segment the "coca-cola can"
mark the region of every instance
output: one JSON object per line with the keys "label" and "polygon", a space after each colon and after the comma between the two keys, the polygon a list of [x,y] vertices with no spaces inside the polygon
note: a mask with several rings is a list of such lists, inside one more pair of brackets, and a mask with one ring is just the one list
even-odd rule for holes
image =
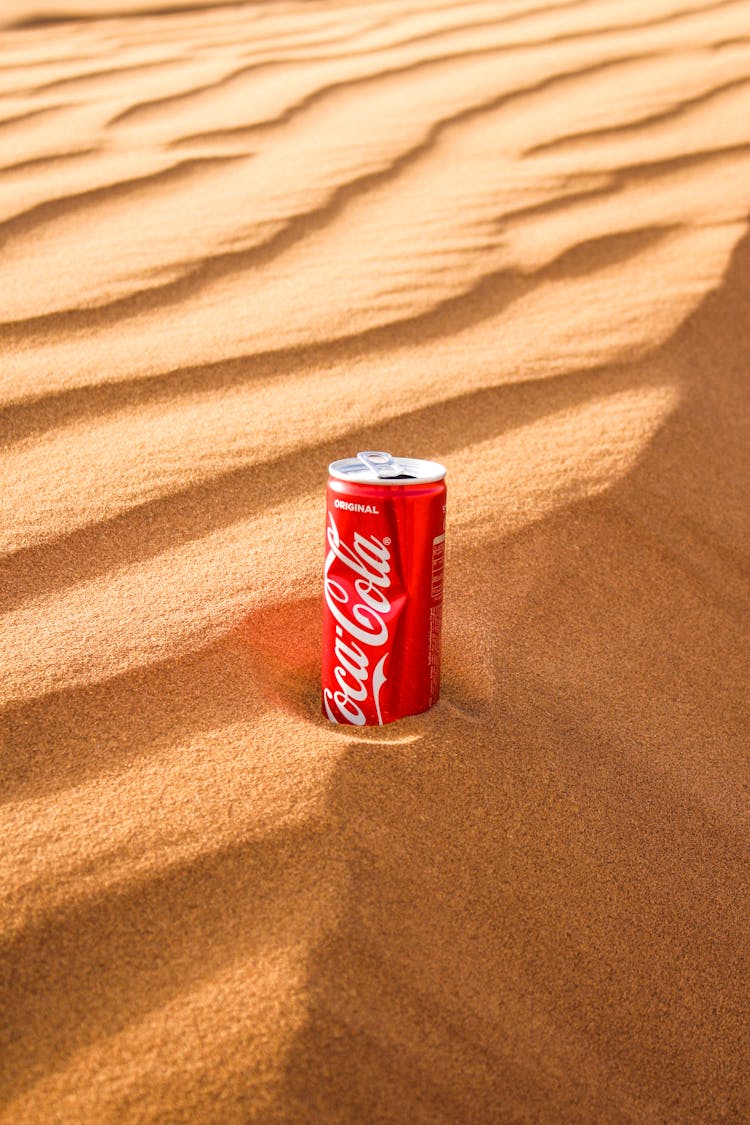
{"label": "coca-cola can", "polygon": [[438,463],[373,450],[329,465],[324,576],[322,682],[323,713],[335,724],[380,725],[428,710],[439,697],[446,502],[445,468]]}

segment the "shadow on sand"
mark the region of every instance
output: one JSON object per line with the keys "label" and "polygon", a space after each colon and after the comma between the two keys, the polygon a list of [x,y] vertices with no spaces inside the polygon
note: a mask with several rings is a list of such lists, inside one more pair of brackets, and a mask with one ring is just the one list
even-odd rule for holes
{"label": "shadow on sand", "polygon": [[[397,725],[415,740],[395,747],[354,741],[335,770],[328,797],[331,845],[347,873],[345,920],[310,960],[310,1016],[288,1059],[284,1115],[325,1122],[380,1121],[741,1120],[750,1114],[746,1053],[748,865],[750,838],[746,814],[747,630],[746,520],[743,497],[747,492],[750,235],[737,245],[721,286],[706,298],[661,353],[666,372],[679,378],[680,404],[632,472],[603,497],[575,505],[518,535],[455,557],[446,619],[444,698],[433,712]],[[473,652],[490,667],[471,699],[455,679]],[[463,613],[473,605],[473,632],[460,638],[452,632],[450,610],[459,588]]]}
{"label": "shadow on sand", "polygon": [[[615,373],[619,385],[647,387],[654,378],[679,381],[680,402],[635,469],[603,496],[567,508],[512,537],[486,540],[452,555],[446,618],[444,695],[435,710],[382,731],[342,732],[324,809],[311,826],[201,855],[109,895],[108,889],[33,926],[8,950],[9,1072],[18,1091],[65,1065],[74,1052],[141,1019],[212,965],[252,956],[259,933],[292,903],[307,911],[326,879],[338,889],[335,929],[310,953],[306,989],[307,1022],[291,1043],[276,1120],[337,1122],[644,1121],[744,1120],[750,1113],[745,1057],[749,835],[746,811],[746,515],[750,269],[748,236],[738,244],[724,279],[644,372]],[[324,723],[317,709],[318,599],[265,609],[218,645],[174,661],[34,701],[3,716],[17,737],[10,754],[11,800],[40,797],[131,764],[157,746],[238,721],[255,702],[288,711],[295,722]],[[482,398],[479,418],[465,403],[467,441],[506,427],[506,397]],[[543,387],[524,389],[517,422],[542,415]],[[592,392],[602,373],[581,377]]]}

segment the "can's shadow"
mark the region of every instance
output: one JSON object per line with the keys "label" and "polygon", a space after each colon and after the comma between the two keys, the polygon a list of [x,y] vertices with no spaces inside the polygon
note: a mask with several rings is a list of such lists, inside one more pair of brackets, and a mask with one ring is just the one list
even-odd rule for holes
{"label": "can's shadow", "polygon": [[249,657],[254,666],[255,682],[263,694],[274,707],[310,721],[324,721],[320,713],[320,664],[322,608],[320,596],[279,602],[261,608],[245,617],[236,634],[247,647]]}

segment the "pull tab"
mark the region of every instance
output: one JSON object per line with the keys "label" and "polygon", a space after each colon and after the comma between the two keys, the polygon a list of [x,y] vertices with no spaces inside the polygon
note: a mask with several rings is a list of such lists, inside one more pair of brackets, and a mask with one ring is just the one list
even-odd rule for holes
{"label": "pull tab", "polygon": [[357,458],[379,478],[391,478],[409,476],[404,467],[392,457],[391,453],[380,451],[357,452]]}

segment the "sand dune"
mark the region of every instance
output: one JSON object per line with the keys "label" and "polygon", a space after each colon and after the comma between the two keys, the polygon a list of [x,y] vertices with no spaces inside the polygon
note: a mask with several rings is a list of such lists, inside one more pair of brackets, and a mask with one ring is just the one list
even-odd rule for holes
{"label": "sand dune", "polygon": [[[212,3],[208,0],[7,0],[0,15],[0,422],[3,492],[0,575],[2,912],[0,924],[0,1120],[7,1122],[738,1122],[750,1117],[748,986],[748,485],[750,481],[750,38],[745,0],[531,0]],[[450,501],[442,699],[432,711],[382,730],[333,728],[318,714],[322,499],[328,461],[366,447],[436,458],[448,464]]]}

